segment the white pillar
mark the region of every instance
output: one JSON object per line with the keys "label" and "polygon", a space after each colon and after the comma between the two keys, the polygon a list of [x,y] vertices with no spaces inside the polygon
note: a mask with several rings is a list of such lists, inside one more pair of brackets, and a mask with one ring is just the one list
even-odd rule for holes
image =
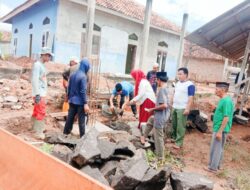
{"label": "white pillar", "polygon": [[140,60],[139,64],[139,68],[142,69],[142,65],[144,64],[147,52],[148,45],[148,41],[149,35],[150,25],[152,9],[152,0],[147,0],[145,12],[144,21],[143,32],[141,48]]}
{"label": "white pillar", "polygon": [[177,65],[177,71],[178,69],[182,64],[183,53],[184,47],[184,39],[187,25],[188,19],[188,14],[186,13],[184,13],[183,18],[181,33],[180,40],[180,45],[178,54]]}
{"label": "white pillar", "polygon": [[96,0],[88,0],[88,6],[87,15],[86,32],[86,38],[85,42],[86,42],[85,52],[86,50],[85,55],[86,57],[90,58],[92,54],[92,48],[93,34],[94,20],[95,14],[95,10]]}
{"label": "white pillar", "polygon": [[223,72],[223,80],[227,80],[227,74],[226,69],[227,71],[228,64],[229,62],[227,57],[225,60]]}

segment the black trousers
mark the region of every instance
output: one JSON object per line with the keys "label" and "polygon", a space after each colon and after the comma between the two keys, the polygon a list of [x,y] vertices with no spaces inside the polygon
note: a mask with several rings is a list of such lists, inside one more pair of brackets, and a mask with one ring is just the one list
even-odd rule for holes
{"label": "black trousers", "polygon": [[[125,100],[125,96],[123,95],[121,95],[120,104],[120,108],[122,108],[122,104],[123,105]],[[135,114],[136,116],[137,112],[136,105],[131,105],[131,107],[133,114]],[[134,94],[132,91],[129,95],[129,100],[132,100],[134,98]]]}
{"label": "black trousers", "polygon": [[70,134],[70,133],[72,130],[74,121],[76,114],[78,115],[78,119],[79,127],[80,137],[82,137],[85,133],[85,115],[84,108],[83,106],[70,103],[69,106],[70,106],[69,108],[68,115],[63,134]]}

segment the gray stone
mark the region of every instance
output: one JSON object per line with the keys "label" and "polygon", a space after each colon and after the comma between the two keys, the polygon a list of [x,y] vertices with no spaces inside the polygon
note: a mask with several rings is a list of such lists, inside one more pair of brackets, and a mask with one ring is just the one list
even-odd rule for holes
{"label": "gray stone", "polygon": [[168,180],[164,188],[162,189],[165,190],[173,190],[173,189],[170,183],[170,180]]}
{"label": "gray stone", "polygon": [[0,96],[0,103],[3,103],[4,101],[3,97]]}
{"label": "gray stone", "polygon": [[71,136],[64,135],[61,133],[53,132],[51,133],[47,133],[45,138],[44,141],[51,144],[60,144],[65,145],[71,147],[75,147],[79,141],[79,139],[74,138]]}
{"label": "gray stone", "polygon": [[116,180],[113,180],[111,184],[112,187],[116,190],[129,190],[133,189],[140,183],[148,169],[149,169],[148,163],[143,159],[141,160],[136,162],[122,177],[116,178]]}
{"label": "gray stone", "polygon": [[107,139],[98,139],[98,147],[101,153],[101,158],[103,159],[107,159],[111,157],[115,152],[116,144],[112,142],[111,142]]}
{"label": "gray stone", "polygon": [[124,131],[129,132],[130,131],[130,127],[127,123],[120,121],[113,121],[115,122],[111,122],[110,126],[112,129],[120,131]]}
{"label": "gray stone", "polygon": [[100,171],[101,171],[101,172],[104,176],[107,180],[108,178],[109,183],[111,183],[111,181],[110,176],[115,174],[117,166],[119,163],[118,161],[110,161],[108,162],[102,167]]}
{"label": "gray stone", "polygon": [[129,141],[131,137],[131,136],[128,132],[122,131],[116,131],[115,130],[111,131],[102,132],[98,135],[98,139],[109,139],[109,141],[117,143],[118,142],[122,140]]}
{"label": "gray stone", "polygon": [[149,169],[141,181],[141,182],[136,188],[136,190],[150,190],[152,189],[157,190],[161,190],[166,186],[166,182],[167,182],[170,176],[171,170],[172,170],[171,167],[166,167],[158,171],[152,168]]}
{"label": "gray stone", "polygon": [[115,151],[114,154],[117,155],[124,155],[129,156],[131,157],[135,155],[136,149],[134,145],[128,141],[124,140],[120,140],[116,145],[115,147]]}
{"label": "gray stone", "polygon": [[81,167],[85,165],[90,161],[90,162],[94,160],[93,159],[100,157],[101,153],[101,152],[98,147],[97,137],[99,134],[99,133],[95,128],[91,128],[88,133],[83,136],[80,140],[76,147],[72,157],[72,161],[76,163],[79,167]]}
{"label": "gray stone", "polygon": [[68,162],[69,158],[69,156],[72,152],[72,150],[66,146],[57,144],[53,147],[52,154],[52,155],[56,157],[65,162]]}
{"label": "gray stone", "polygon": [[18,98],[15,96],[6,96],[8,97],[4,97],[4,101],[9,102],[17,103],[18,102]]}
{"label": "gray stone", "polygon": [[214,185],[214,183],[210,180],[203,176],[199,174],[193,173],[183,172],[181,173],[172,173],[170,179],[173,190],[212,190]]}
{"label": "gray stone", "polygon": [[139,137],[142,135],[140,129],[138,129],[138,122],[129,122],[128,124],[130,127],[130,133],[132,136]]}
{"label": "gray stone", "polygon": [[109,183],[108,182],[104,177],[98,168],[91,168],[90,166],[87,166],[83,167],[80,171],[90,176],[96,180],[100,182],[105,185],[109,186]]}

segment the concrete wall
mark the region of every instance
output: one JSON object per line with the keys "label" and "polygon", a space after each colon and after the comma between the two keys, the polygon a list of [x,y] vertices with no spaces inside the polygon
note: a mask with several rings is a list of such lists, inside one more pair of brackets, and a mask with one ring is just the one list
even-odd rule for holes
{"label": "concrete wall", "polygon": [[[37,54],[41,51],[42,43],[42,35],[45,30],[49,30],[50,32],[51,46],[53,49],[53,38],[55,33],[56,27],[56,21],[57,7],[58,1],[56,0],[44,0],[36,4],[31,8],[26,10],[13,18],[12,23],[13,24],[12,31],[13,36],[12,37],[12,46],[14,46],[14,39],[17,38],[17,45],[16,56],[29,56],[29,37],[31,33],[33,36],[32,52],[33,54]],[[43,25],[43,21],[47,16],[50,20],[50,24],[45,26]],[[33,25],[33,29],[29,29],[29,26],[31,22]],[[15,29],[18,29],[18,33],[14,33]]]}
{"label": "concrete wall", "polygon": [[[222,80],[223,76],[224,60],[220,60],[202,59],[190,58],[190,59],[188,63],[188,67],[190,74],[190,78],[199,82],[214,82]],[[183,62],[184,64],[186,60],[188,58],[184,57]]]}
{"label": "concrete wall", "polygon": [[8,56],[12,53],[11,48],[11,43],[9,42],[0,42],[0,53],[4,56]]}
{"label": "concrete wall", "polygon": [[[55,60],[58,62],[67,62],[70,56],[75,55],[80,56],[80,52],[81,32],[83,32],[82,25],[84,23],[86,23],[86,14],[87,8],[78,4],[65,0],[60,0],[59,4],[57,26],[56,38],[55,45],[55,52],[56,56]],[[167,53],[168,52],[166,64],[166,69],[170,78],[174,78],[175,73],[179,43],[179,37],[162,31],[150,28],[150,33],[148,47],[147,58],[145,63],[142,69],[146,72],[152,68],[152,64],[156,62],[157,56],[158,42],[165,41],[168,45]],[[143,25],[130,21],[129,20],[100,11],[97,10],[95,16],[95,24],[101,27],[106,26],[113,27],[128,33],[128,35],[134,33],[138,36],[136,56],[135,67],[138,67],[141,49],[140,44],[142,39],[142,35]],[[70,13],[67,11],[70,10]]]}

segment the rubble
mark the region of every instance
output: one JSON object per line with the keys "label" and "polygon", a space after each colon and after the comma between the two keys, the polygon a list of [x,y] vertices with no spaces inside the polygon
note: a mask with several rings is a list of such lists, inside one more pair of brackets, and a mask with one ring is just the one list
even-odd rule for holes
{"label": "rubble", "polygon": [[72,150],[66,146],[57,144],[53,147],[52,154],[52,155],[56,157],[65,162],[68,162],[69,158],[69,156],[72,152]]}
{"label": "rubble", "polygon": [[173,190],[212,190],[214,185],[213,182],[203,176],[199,174],[193,173],[183,172],[181,173],[172,173],[171,176],[171,183]]}
{"label": "rubble", "polygon": [[115,153],[116,143],[112,142],[108,141],[110,140],[104,139],[99,139],[98,142],[98,147],[101,153],[101,159],[107,159],[109,158]]}
{"label": "rubble", "polygon": [[59,133],[57,132],[53,132],[46,134],[46,136],[44,140],[46,142],[50,144],[58,144],[65,145],[71,147],[75,147],[79,141],[79,139],[73,138],[70,136],[63,135],[60,131]]}
{"label": "rubble", "polygon": [[84,166],[85,165],[92,160],[100,156],[101,152],[97,147],[98,147],[98,144],[97,137],[99,133],[98,132],[95,128],[92,128],[90,131],[81,138],[79,143],[77,145],[72,156],[72,161],[78,165],[80,167]]}
{"label": "rubble", "polygon": [[90,166],[86,166],[84,167],[83,167],[80,171],[90,176],[100,182],[108,186],[109,186],[109,183],[108,182],[104,177],[98,168],[91,168]]}
{"label": "rubble", "polygon": [[102,168],[101,166],[101,170],[100,170],[102,174],[103,174],[106,179],[108,179],[109,183],[111,183],[111,179],[109,178],[110,176],[115,174],[117,166],[119,162],[120,161],[108,161]]}

